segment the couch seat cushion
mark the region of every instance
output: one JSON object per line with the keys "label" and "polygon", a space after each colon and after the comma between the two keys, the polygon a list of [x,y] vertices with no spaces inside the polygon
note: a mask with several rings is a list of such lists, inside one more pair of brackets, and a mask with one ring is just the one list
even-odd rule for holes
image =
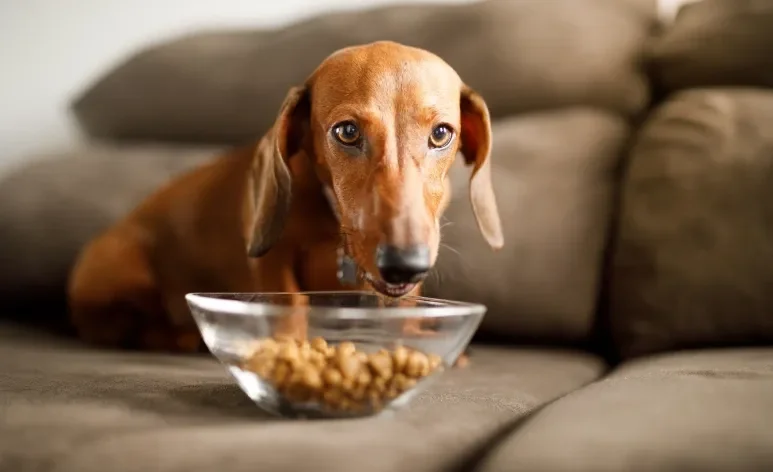
{"label": "couch seat cushion", "polygon": [[755,348],[683,352],[642,359],[624,364],[604,379],[566,396],[537,413],[494,449],[485,462],[480,472],[500,472],[520,470],[561,472],[648,471],[773,471],[773,348]]}
{"label": "couch seat cushion", "polygon": [[264,416],[234,385],[223,368],[210,357],[184,357],[90,350],[68,340],[34,335],[9,325],[0,326],[0,388],[3,398],[0,408],[0,470],[104,471],[107,463],[113,471],[218,470],[240,471],[329,470],[344,471],[445,470],[474,456],[490,437],[535,407],[598,378],[605,370],[602,360],[580,352],[475,347],[470,367],[449,373],[441,379],[408,410],[372,419],[337,421],[283,421]]}

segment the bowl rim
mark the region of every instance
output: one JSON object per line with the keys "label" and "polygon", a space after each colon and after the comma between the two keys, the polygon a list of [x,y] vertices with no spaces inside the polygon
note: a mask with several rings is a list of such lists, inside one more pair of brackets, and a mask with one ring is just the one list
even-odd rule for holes
{"label": "bowl rim", "polygon": [[[390,307],[378,308],[310,306],[308,317],[323,317],[339,319],[374,319],[375,315],[380,318],[436,318],[469,316],[474,315],[483,316],[488,308],[483,304],[419,296],[406,296],[401,299],[438,303],[438,306],[410,307]],[[238,316],[257,316],[266,317],[285,314],[288,305],[279,305],[268,302],[242,301],[215,297],[219,295],[249,295],[272,296],[301,295],[359,295],[382,296],[374,292],[358,290],[340,290],[336,291],[267,292],[194,292],[184,295],[189,305],[220,314]]]}

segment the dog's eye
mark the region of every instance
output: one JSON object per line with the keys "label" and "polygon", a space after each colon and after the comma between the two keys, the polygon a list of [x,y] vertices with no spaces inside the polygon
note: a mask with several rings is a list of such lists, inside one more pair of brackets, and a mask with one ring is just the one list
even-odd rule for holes
{"label": "dog's eye", "polygon": [[431,134],[429,140],[430,147],[438,149],[446,147],[451,141],[453,137],[453,133],[451,129],[446,125],[440,125],[437,126],[433,129]]}
{"label": "dog's eye", "polygon": [[356,144],[360,139],[360,132],[357,126],[351,122],[344,122],[337,125],[333,128],[333,133],[336,139],[341,143],[348,146]]}

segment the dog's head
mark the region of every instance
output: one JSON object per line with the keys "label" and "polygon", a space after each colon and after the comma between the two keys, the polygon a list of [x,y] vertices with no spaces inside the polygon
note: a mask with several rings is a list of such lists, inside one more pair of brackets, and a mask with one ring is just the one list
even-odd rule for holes
{"label": "dog's head", "polygon": [[301,152],[313,160],[318,177],[332,192],[347,250],[375,290],[391,296],[400,296],[410,291],[435,264],[440,240],[440,218],[451,196],[446,176],[459,150],[471,169],[470,196],[475,217],[482,235],[493,249],[503,246],[503,237],[490,175],[491,128],[488,109],[482,98],[465,84],[451,67],[437,56],[423,50],[384,41],[340,50],[328,57],[303,85],[289,91],[273,128],[260,143],[255,163],[253,192],[255,211],[249,248],[250,255],[259,256],[266,252],[279,236],[289,206],[291,178],[285,162]]}

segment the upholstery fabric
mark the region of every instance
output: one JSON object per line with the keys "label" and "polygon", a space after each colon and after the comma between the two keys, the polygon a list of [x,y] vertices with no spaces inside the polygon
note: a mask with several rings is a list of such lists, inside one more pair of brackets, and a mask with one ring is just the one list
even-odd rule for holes
{"label": "upholstery fabric", "polygon": [[71,265],[83,245],[100,231],[126,214],[145,197],[174,175],[207,161],[217,154],[217,148],[154,144],[132,145],[103,144],[85,146],[71,151],[30,158],[30,163],[4,176],[0,181],[0,245],[2,249],[3,264],[0,270],[0,294],[6,302],[11,299],[36,299],[42,295],[63,293],[66,279]]}
{"label": "upholstery fabric", "polygon": [[773,469],[773,363],[773,348],[714,350],[672,353],[633,361],[622,365],[602,380],[574,392],[547,406],[527,420],[484,459],[480,472],[506,472],[510,471],[555,472],[674,472],[693,471],[716,472],[759,472]]}
{"label": "upholstery fabric", "polygon": [[495,123],[491,161],[494,186],[505,236],[505,245],[500,251],[492,251],[482,238],[473,215],[469,197],[469,170],[460,158],[452,171],[452,200],[442,222],[442,243],[436,269],[425,284],[427,295],[480,302],[489,308],[481,327],[481,334],[496,334],[511,341],[580,343],[588,340],[595,320],[603,260],[608,240],[619,166],[629,137],[629,127],[625,121],[611,114],[587,108],[567,108],[509,118]]}
{"label": "upholstery fabric", "polygon": [[267,418],[244,396],[222,366],[209,356],[181,357],[91,350],[57,338],[40,336],[11,325],[0,325],[0,471],[47,470],[59,472],[101,472],[107,467],[116,472],[228,470],[232,472],[320,470],[389,472],[397,470],[426,471],[454,470],[459,463],[472,460],[494,434],[535,407],[598,378],[605,370],[604,363],[592,355],[570,351],[486,347],[474,346],[469,367],[446,373],[409,408],[392,415],[357,420],[295,421]]}
{"label": "upholstery fabric", "polygon": [[445,59],[469,85],[482,94],[496,117],[538,109],[577,105],[597,106],[630,115],[639,113],[648,101],[649,87],[640,65],[645,43],[656,17],[649,0],[509,0],[490,0],[472,3],[393,5],[358,11],[328,13],[274,30],[206,31],[147,46],[101,76],[73,101],[73,111],[83,128],[93,136],[105,138],[157,139],[238,143],[262,135],[272,124],[289,87],[302,84],[324,58],[340,48],[380,40],[390,40],[427,49]]}
{"label": "upholstery fabric", "polygon": [[747,344],[770,344],[773,340],[773,245],[773,166],[773,92],[748,89],[696,89],[679,93],[654,112],[638,133],[623,179],[621,204],[608,277],[609,327],[618,352],[625,357],[672,349]]}
{"label": "upholstery fabric", "polygon": [[666,92],[698,87],[729,86],[773,87],[773,54],[769,53],[773,40],[773,2],[766,0],[702,0],[685,6],[679,12],[674,23],[658,37],[653,39],[647,53],[647,60],[652,79],[658,88]]}

